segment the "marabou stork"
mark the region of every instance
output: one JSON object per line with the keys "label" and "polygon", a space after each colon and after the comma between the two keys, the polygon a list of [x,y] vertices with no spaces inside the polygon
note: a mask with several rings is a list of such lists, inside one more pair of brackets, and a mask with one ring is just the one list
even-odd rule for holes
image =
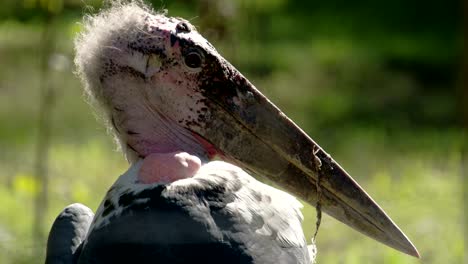
{"label": "marabou stork", "polygon": [[[323,211],[368,236],[410,255],[420,256],[410,241],[385,213],[341,167],[308,136],[263,95],[184,19],[170,17],[153,11],[140,2],[117,3],[95,15],[85,18],[84,31],[76,40],[76,62],[79,75],[92,102],[107,122],[131,164],[130,169],[117,180],[107,193],[95,215],[85,206],[77,204],[67,207],[56,220],[49,235],[46,263],[311,263],[313,258],[301,228],[301,205],[293,196],[259,182],[247,173],[269,179],[294,195],[313,205],[319,201]],[[212,161],[216,157],[224,161]]]}

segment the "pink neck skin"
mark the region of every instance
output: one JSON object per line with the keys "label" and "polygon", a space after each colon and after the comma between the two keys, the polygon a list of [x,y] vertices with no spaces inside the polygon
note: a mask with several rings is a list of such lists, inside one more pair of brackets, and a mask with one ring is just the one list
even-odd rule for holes
{"label": "pink neck skin", "polygon": [[[157,96],[150,94],[152,90],[147,87],[147,83],[137,79],[128,78],[123,80],[117,77],[107,80],[106,87],[113,87],[105,91],[113,107],[111,115],[111,121],[122,142],[126,144],[125,149],[130,152],[131,161],[135,162],[140,156],[144,158],[138,177],[138,181],[145,184],[158,183],[163,184],[194,176],[202,164],[200,159],[208,163],[214,156],[223,155],[213,145],[202,137],[186,128],[185,123],[195,118],[194,113],[195,105],[191,110],[190,106],[183,107],[190,102],[183,101],[184,95],[172,96],[173,100],[162,100]],[[177,89],[168,89],[172,87],[157,86],[159,93],[175,93]],[[174,105],[179,106],[182,110],[174,111]],[[130,85],[122,85],[130,81]]]}
{"label": "pink neck skin", "polygon": [[182,179],[193,177],[201,167],[201,160],[196,156],[191,155],[185,152],[173,152],[171,153],[153,153],[146,156],[143,162],[138,175],[138,181],[145,184],[160,183],[164,184],[173,182]]}

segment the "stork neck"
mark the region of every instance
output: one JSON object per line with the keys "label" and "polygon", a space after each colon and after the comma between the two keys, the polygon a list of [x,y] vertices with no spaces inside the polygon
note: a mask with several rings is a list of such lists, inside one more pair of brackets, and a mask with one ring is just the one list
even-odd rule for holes
{"label": "stork neck", "polygon": [[211,152],[209,143],[202,141],[201,137],[182,127],[174,121],[167,118],[156,112],[140,108],[133,111],[122,111],[119,116],[115,116],[113,123],[127,149],[127,152],[135,152],[136,156],[144,158],[152,154],[164,154],[185,152],[189,154],[197,157],[204,162],[209,161]]}
{"label": "stork neck", "polygon": [[138,181],[145,184],[160,183],[166,184],[167,183],[171,183],[177,180],[193,177],[197,173],[201,166],[201,160],[197,157],[184,152],[174,152],[172,153],[166,153],[162,154],[158,153],[154,153],[147,156],[143,161],[138,174]]}
{"label": "stork neck", "polygon": [[154,85],[150,85],[145,81],[123,72],[121,74],[106,78],[103,84],[104,90],[104,96],[109,99],[107,104],[111,106],[110,113],[110,120],[130,162],[134,162],[139,158],[145,157],[153,153],[164,153],[185,152],[198,157],[205,163],[212,157],[211,153],[213,148],[199,136],[186,128],[175,119],[177,115],[173,111],[189,111],[189,109],[179,109],[183,106],[173,107],[177,101],[169,102],[154,94],[150,95],[150,91],[156,89],[163,94],[165,87]]}

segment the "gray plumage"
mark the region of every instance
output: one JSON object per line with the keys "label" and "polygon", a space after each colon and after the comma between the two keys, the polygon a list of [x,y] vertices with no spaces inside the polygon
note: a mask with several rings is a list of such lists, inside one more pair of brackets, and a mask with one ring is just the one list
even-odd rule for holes
{"label": "gray plumage", "polygon": [[286,263],[308,264],[313,261],[314,256],[308,247],[301,228],[302,215],[300,211],[302,205],[291,195],[261,183],[236,166],[220,161],[206,163],[194,177],[181,180],[168,184],[142,184],[137,182],[137,175],[142,162],[138,162],[119,178],[106,195],[91,224],[92,213],[90,209],[80,204],[70,205],[59,215],[52,228],[48,241],[47,264],[129,263],[253,263],[263,264]]}
{"label": "gray plumage", "polygon": [[79,254],[82,242],[85,238],[94,216],[93,212],[87,207],[79,203],[75,203],[68,206],[61,212],[54,222],[48,237],[47,246],[46,264],[67,264],[76,263],[77,257]]}
{"label": "gray plumage", "polygon": [[136,177],[141,163],[136,164],[113,185],[98,210],[78,263],[167,263],[259,263],[263,264],[286,263],[308,264],[313,261],[301,228],[302,215],[300,211],[301,205],[295,198],[288,194],[259,182],[239,168],[227,163],[218,161],[205,164],[193,178],[184,179],[167,185],[156,184],[148,185],[136,183]]}

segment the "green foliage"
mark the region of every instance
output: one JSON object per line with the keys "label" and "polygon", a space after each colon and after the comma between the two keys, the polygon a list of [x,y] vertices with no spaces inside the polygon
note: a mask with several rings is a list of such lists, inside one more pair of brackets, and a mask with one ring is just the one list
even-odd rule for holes
{"label": "green foliage", "polygon": [[[419,249],[425,263],[462,263],[464,256],[462,193],[462,178],[461,165],[468,162],[461,152],[467,145],[465,134],[457,124],[455,77],[458,57],[461,49],[456,1],[444,1],[443,5],[435,1],[354,1],[347,3],[338,1],[236,0],[229,12],[209,4],[209,14],[200,2],[194,0],[154,2],[154,8],[169,8],[170,15],[186,17],[208,35],[218,49],[281,108],[343,165],[405,231]],[[5,0],[0,8],[0,235],[0,263],[38,263],[33,248],[45,249],[45,241],[34,241],[32,237],[33,202],[41,183],[35,181],[33,167],[36,142],[40,68],[39,62],[41,34],[46,16],[54,16],[51,26],[56,37],[51,50],[49,84],[57,88],[55,107],[52,116],[52,146],[49,166],[50,186],[47,229],[61,209],[70,203],[81,202],[95,210],[109,186],[128,166],[101,125],[96,121],[88,105],[84,102],[79,82],[73,75],[73,36],[81,30],[79,20],[83,12],[82,0]],[[318,238],[318,263],[418,263],[418,261],[386,247],[359,234],[325,215]],[[315,223],[315,208],[306,205],[304,229],[307,236],[313,234]],[[100,1],[84,1],[89,5],[100,7]]]}
{"label": "green foliage", "polygon": [[284,7],[287,4],[288,0],[237,0],[239,6],[240,4],[244,9],[249,10],[253,10],[256,12],[272,12],[277,11]]}
{"label": "green foliage", "polygon": [[62,12],[64,4],[64,0],[23,0],[24,4],[23,4],[25,8],[33,8],[38,7],[44,10],[49,13],[56,14],[58,14]]}

